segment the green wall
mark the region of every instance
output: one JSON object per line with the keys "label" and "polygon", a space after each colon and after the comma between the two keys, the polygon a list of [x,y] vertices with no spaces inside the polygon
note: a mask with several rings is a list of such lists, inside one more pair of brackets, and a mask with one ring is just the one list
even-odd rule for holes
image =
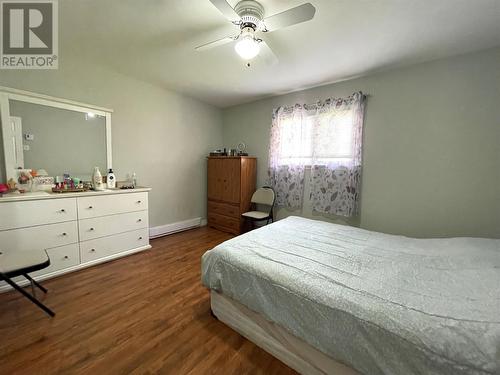
{"label": "green wall", "polygon": [[[249,153],[258,157],[258,185],[265,184],[268,158],[269,133],[273,108],[298,102],[312,103],[321,99],[346,96],[360,90],[369,95],[365,116],[364,143],[364,162],[361,215],[347,223],[378,231],[420,237],[465,236],[500,237],[500,48],[432,62],[261,100],[223,110],[223,134],[225,147],[233,147],[241,141],[246,142]],[[306,200],[303,210],[295,213],[279,209],[278,217],[294,214],[314,216]],[[328,220],[339,221],[333,217],[323,217]]]}

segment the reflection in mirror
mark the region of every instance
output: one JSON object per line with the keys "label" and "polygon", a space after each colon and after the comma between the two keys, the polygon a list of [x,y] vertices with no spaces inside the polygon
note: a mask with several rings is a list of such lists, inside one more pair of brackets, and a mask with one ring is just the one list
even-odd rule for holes
{"label": "reflection in mirror", "polygon": [[[12,151],[15,155],[14,159],[16,168],[45,170],[49,176],[61,176],[66,173],[84,180],[90,180],[94,166],[98,166],[102,172],[106,172],[107,161],[106,146],[106,127],[105,117],[92,114],[74,111],[14,100],[9,100],[12,135]],[[0,158],[4,156],[2,151]]]}

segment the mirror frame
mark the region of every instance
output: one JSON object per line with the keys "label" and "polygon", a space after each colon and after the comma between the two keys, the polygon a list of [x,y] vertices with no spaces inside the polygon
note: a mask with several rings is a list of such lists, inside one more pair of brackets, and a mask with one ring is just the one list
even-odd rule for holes
{"label": "mirror frame", "polygon": [[111,116],[113,110],[93,105],[65,99],[7,87],[0,86],[0,119],[5,161],[4,167],[6,180],[12,178],[17,179],[14,156],[6,152],[11,146],[8,140],[11,140],[10,113],[9,100],[21,101],[36,104],[62,109],[85,113],[92,113],[105,117],[105,123],[107,169],[112,168],[112,153],[111,130]]}

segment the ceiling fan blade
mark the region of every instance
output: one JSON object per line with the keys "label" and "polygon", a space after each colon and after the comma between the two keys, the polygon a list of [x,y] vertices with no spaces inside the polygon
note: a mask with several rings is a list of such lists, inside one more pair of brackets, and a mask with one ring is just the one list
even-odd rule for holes
{"label": "ceiling fan blade", "polygon": [[260,43],[260,47],[259,58],[263,60],[267,65],[274,65],[278,63],[278,59],[277,57],[269,46],[265,41],[261,41]]}
{"label": "ceiling fan blade", "polygon": [[222,45],[235,41],[238,37],[239,36],[234,36],[236,37],[227,37],[216,40],[199,46],[195,47],[195,50],[199,51],[203,51],[209,49]]}
{"label": "ceiling fan blade", "polygon": [[226,0],[209,0],[225,17],[231,21],[231,22],[240,20],[239,16],[236,12],[229,4]]}
{"label": "ceiling fan blade", "polygon": [[311,20],[314,16],[316,11],[315,7],[310,3],[306,3],[299,6],[290,9],[281,13],[279,13],[264,19],[265,31],[272,31],[290,26],[296,24]]}

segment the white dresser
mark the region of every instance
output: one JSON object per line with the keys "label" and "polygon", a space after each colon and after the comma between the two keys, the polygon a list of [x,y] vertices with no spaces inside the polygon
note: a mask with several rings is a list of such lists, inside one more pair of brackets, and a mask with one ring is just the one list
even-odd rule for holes
{"label": "white dresser", "polygon": [[[37,249],[46,249],[52,264],[46,269],[33,273],[36,279],[44,279],[151,248],[149,243],[148,204],[148,188],[139,188],[132,190],[108,190],[101,192],[69,193],[65,194],[49,193],[41,193],[12,196],[8,194],[0,199],[0,251],[14,251],[27,252]],[[0,292],[9,288],[6,284],[0,284]]]}

